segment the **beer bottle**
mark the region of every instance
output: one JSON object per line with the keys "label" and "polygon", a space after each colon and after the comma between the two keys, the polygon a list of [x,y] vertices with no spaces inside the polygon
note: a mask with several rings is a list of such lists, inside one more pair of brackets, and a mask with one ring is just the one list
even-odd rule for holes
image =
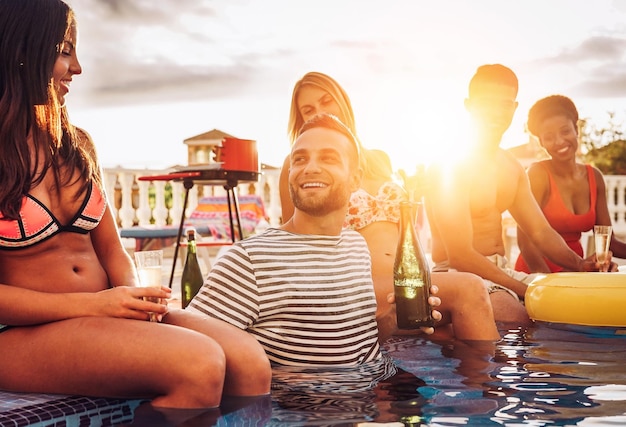
{"label": "beer bottle", "polygon": [[416,329],[423,326],[434,326],[434,321],[428,301],[430,294],[431,277],[428,262],[418,239],[416,231],[414,227],[412,211],[413,203],[403,200],[400,204],[400,232],[394,265],[394,290],[397,319],[397,324],[400,329]]}
{"label": "beer bottle", "polygon": [[203,284],[203,276],[198,262],[196,242],[195,238],[196,230],[190,227],[187,231],[187,254],[181,280],[181,304],[182,308],[185,308],[201,288]]}

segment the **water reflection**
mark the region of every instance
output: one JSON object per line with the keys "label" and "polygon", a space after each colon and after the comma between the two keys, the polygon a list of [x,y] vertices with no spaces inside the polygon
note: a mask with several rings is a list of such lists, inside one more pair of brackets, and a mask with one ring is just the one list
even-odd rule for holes
{"label": "water reflection", "polygon": [[365,421],[394,421],[404,417],[420,417],[421,408],[427,401],[417,390],[426,383],[419,378],[398,368],[390,357],[385,357],[382,361],[363,365],[356,368],[345,368],[329,370],[325,368],[300,368],[278,367],[274,369],[272,390],[273,402],[272,421],[279,424],[298,425],[351,425]]}
{"label": "water reflection", "polygon": [[[504,375],[499,378],[502,382],[494,384],[509,390],[518,403],[496,413],[497,418],[503,414],[526,420],[539,420],[552,421],[551,425],[572,425],[592,417],[602,417],[606,423],[607,417],[624,416],[626,406],[626,390],[622,387],[613,387],[612,401],[604,401],[593,396],[592,390],[603,390],[610,384],[626,385],[626,339],[618,337],[597,336],[578,332],[571,332],[545,327],[539,327],[524,331],[518,331],[507,336],[518,335],[517,344],[520,355],[515,360],[521,362],[519,379],[506,384]],[[501,361],[508,362],[510,353]]]}
{"label": "water reflection", "polygon": [[540,326],[526,329],[501,329],[502,340],[495,345],[454,341],[433,342],[421,337],[394,337],[383,346],[390,356],[381,364],[333,371],[282,369],[275,370],[271,398],[247,402],[232,402],[217,414],[204,414],[203,423],[194,424],[193,418],[180,425],[192,427],[196,425],[315,426],[366,426],[384,423],[400,426],[457,426],[461,425],[498,426],[587,426],[626,425],[626,337],[610,337]]}

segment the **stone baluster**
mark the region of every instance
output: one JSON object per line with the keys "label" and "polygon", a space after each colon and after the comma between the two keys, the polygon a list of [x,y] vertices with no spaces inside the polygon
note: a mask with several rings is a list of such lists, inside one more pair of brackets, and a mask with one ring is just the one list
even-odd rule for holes
{"label": "stone baluster", "polygon": [[168,213],[168,209],[166,205],[165,198],[165,187],[167,183],[166,181],[154,181],[155,195],[155,205],[153,211],[153,216],[155,220],[155,226],[165,226],[167,223]]}
{"label": "stone baluster", "polygon": [[138,226],[145,226],[150,225],[151,221],[152,213],[149,203],[149,193],[151,182],[147,181],[141,181],[137,180],[137,183],[139,191],[139,199],[138,203],[139,205],[136,211],[136,215],[138,219]]}
{"label": "stone baluster", "polygon": [[195,185],[197,186],[192,187],[189,192],[189,197],[185,214],[185,218],[189,218],[189,217],[198,204],[199,194],[199,186]]}
{"label": "stone baluster", "polygon": [[216,186],[211,190],[213,191],[213,195],[218,196],[226,196],[227,193],[226,192],[225,188],[222,186]]}
{"label": "stone baluster", "polygon": [[122,193],[121,204],[119,211],[121,226],[125,228],[128,227],[132,227],[134,223],[135,211],[132,201],[132,196],[133,184],[135,180],[135,174],[131,171],[127,172],[120,172],[119,179]]}
{"label": "stone baluster", "polygon": [[618,179],[616,183],[617,191],[617,195],[616,208],[618,213],[616,221],[617,223],[617,227],[622,230],[626,229],[626,180],[623,179],[625,177],[621,177],[622,179]]}
{"label": "stone baluster", "polygon": [[118,210],[115,204],[115,188],[117,181],[117,173],[110,171],[104,171],[103,176],[105,190],[108,204],[114,218],[117,218]]}
{"label": "stone baluster", "polygon": [[170,210],[170,217],[174,225],[178,223],[182,213],[184,197],[184,187],[182,182],[174,181],[171,183],[172,187],[172,206]]}
{"label": "stone baluster", "polygon": [[622,237],[626,236],[626,177],[619,175],[607,175],[605,178],[607,197],[607,202],[613,222],[613,227],[616,234]]}

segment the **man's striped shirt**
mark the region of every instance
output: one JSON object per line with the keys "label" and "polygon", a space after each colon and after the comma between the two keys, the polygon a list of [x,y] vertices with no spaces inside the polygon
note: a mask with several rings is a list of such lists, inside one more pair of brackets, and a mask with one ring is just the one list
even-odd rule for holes
{"label": "man's striped shirt", "polygon": [[380,358],[375,315],[376,305],[371,273],[371,261],[366,242],[358,232],[345,230],[338,236],[308,235],[293,234],[279,229],[272,228],[263,233],[235,243],[214,265],[199,293],[189,305],[187,309],[221,319],[253,334],[263,346],[271,362],[294,366],[319,366],[323,365],[352,366]]}

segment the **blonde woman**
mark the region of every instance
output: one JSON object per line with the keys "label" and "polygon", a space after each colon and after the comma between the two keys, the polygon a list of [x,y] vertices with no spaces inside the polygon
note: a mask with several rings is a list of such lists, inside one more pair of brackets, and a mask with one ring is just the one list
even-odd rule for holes
{"label": "blonde woman", "polygon": [[[364,173],[360,190],[352,194],[345,226],[355,229],[365,238],[371,255],[373,279],[377,302],[377,317],[381,317],[394,307],[386,300],[393,291],[393,265],[398,237],[399,207],[396,199],[391,200],[385,197],[398,192],[378,194],[378,190],[383,186],[387,187],[389,167],[378,151],[373,151],[366,155],[362,155],[360,161]],[[459,339],[492,341],[500,338],[497,330],[488,296],[481,279],[474,275],[466,273],[433,273],[433,284],[438,285],[441,304],[438,308],[443,317],[437,328],[437,333],[445,329]],[[338,117],[356,135],[354,114],[349,97],[342,87],[331,77],[319,72],[306,73],[295,85],[291,103],[288,133],[292,141],[302,124],[317,113],[328,113]],[[289,169],[288,158],[281,171],[280,187],[284,223],[291,218],[293,207],[290,202],[287,178]],[[373,215],[370,208],[386,205],[386,215]],[[454,328],[442,328],[439,326],[451,324]]]}

